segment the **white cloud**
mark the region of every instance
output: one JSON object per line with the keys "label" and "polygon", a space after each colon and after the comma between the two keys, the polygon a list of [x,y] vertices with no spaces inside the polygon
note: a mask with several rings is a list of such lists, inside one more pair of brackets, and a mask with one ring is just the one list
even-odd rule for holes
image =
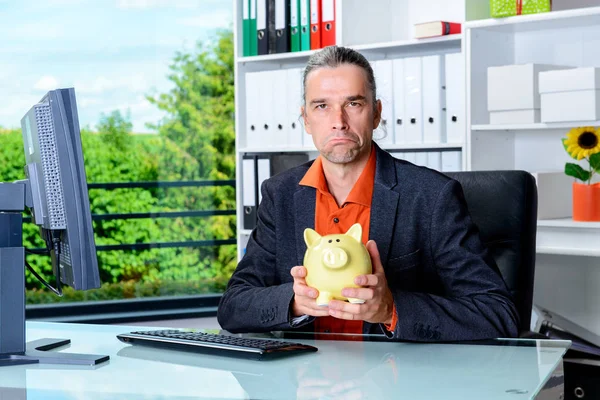
{"label": "white cloud", "polygon": [[132,118],[137,115],[143,114],[147,114],[151,111],[155,111],[156,107],[149,102],[146,98],[142,96],[138,96],[135,102],[117,105],[113,105],[105,108],[100,112],[107,113],[111,112],[114,110],[119,110],[124,113],[128,111],[131,112]]}
{"label": "white cloud", "polygon": [[34,85],[34,89],[43,91],[47,91],[51,90],[56,89],[59,87],[59,83],[57,79],[55,77],[46,75],[47,76],[42,76]]}
{"label": "white cloud", "polygon": [[147,90],[150,85],[143,75],[135,75],[133,76],[122,77],[115,79],[110,79],[104,76],[98,76],[92,82],[86,81],[78,82],[74,85],[76,92],[84,94],[101,94],[113,90],[120,89],[137,92]]}
{"label": "white cloud", "polygon": [[188,17],[179,19],[176,23],[186,26],[206,28],[228,28],[232,21],[232,14],[225,10],[215,10],[214,12],[208,13],[204,13],[201,15]]}
{"label": "white cloud", "polygon": [[38,97],[24,93],[20,93],[11,97],[11,101],[0,107],[0,117],[2,121],[1,125],[11,128],[14,127],[20,127],[20,120],[32,106],[40,100]]}
{"label": "white cloud", "polygon": [[87,2],[84,0],[46,0],[43,2],[45,6],[51,7],[58,6],[70,6],[81,5]]}
{"label": "white cloud", "polygon": [[165,7],[176,8],[194,8],[198,7],[199,3],[197,0],[117,0],[117,8],[126,9],[138,9],[161,8]]}
{"label": "white cloud", "polygon": [[102,100],[96,97],[95,97],[80,96],[77,100],[78,106],[84,107],[83,108],[101,104]]}
{"label": "white cloud", "polygon": [[36,42],[41,40],[48,41],[52,39],[57,39],[65,37],[66,28],[62,25],[58,23],[52,23],[41,21],[34,21],[36,22],[11,24],[10,28],[7,32],[11,39],[16,39],[21,41],[28,40]]}

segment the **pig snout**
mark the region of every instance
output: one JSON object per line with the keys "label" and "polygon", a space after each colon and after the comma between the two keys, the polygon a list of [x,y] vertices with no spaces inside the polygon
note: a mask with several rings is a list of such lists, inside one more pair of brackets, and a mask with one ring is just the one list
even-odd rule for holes
{"label": "pig snout", "polygon": [[348,255],[343,249],[339,248],[332,248],[324,250],[323,255],[323,263],[326,267],[333,268],[340,268],[345,266],[348,262]]}

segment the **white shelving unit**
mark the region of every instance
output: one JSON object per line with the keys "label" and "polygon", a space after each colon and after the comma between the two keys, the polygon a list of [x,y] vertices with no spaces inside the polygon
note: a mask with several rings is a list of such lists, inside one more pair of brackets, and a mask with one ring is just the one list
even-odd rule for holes
{"label": "white shelving unit", "polygon": [[562,123],[544,123],[522,124],[491,125],[489,124],[471,125],[471,131],[544,131],[556,129],[559,129],[564,131],[570,129],[575,126],[600,126],[600,121],[578,121],[580,122]]}
{"label": "white shelving unit", "polygon": [[[360,51],[370,61],[459,53],[462,51],[462,35],[456,35],[418,40],[413,38],[413,27],[415,23],[439,20],[458,22],[486,17],[489,13],[489,2],[477,0],[435,0],[424,2],[420,0],[373,0],[367,3],[363,0],[335,0],[336,24],[336,43]],[[236,172],[237,192],[237,204],[242,206],[242,158],[245,153],[265,153],[296,152],[308,154],[311,159],[318,155],[308,136],[301,144],[286,146],[270,146],[267,138],[262,146],[251,140],[247,140],[249,127],[246,111],[246,74],[255,72],[285,70],[304,67],[308,59],[315,51],[308,51],[245,57],[241,56],[242,52],[243,37],[240,33],[242,25],[241,8],[242,0],[234,0],[234,36],[235,52],[236,142],[237,164]],[[459,143],[422,143],[417,144],[391,143],[380,144],[386,150],[404,152],[460,151],[462,155],[462,169],[466,168],[466,146],[464,137]],[[243,256],[245,246],[251,231],[243,228],[243,207],[237,206],[238,234],[238,258]],[[465,122],[465,114],[459,117]],[[301,123],[299,116],[299,109],[297,123]]]}
{"label": "white shelving unit", "polygon": [[[461,151],[464,147],[464,143],[424,143],[420,144],[386,144],[381,146],[386,150],[457,150]],[[261,153],[295,152],[299,152],[316,153],[316,149],[312,149],[304,147],[291,147],[283,146],[281,147],[268,147],[260,150]],[[241,153],[248,153],[257,152],[257,148],[241,148],[237,150]]]}
{"label": "white shelving unit", "polygon": [[[576,9],[593,5],[600,6],[600,0],[553,0],[553,12],[500,19],[484,19],[490,14],[488,0],[348,0],[336,0],[337,44],[357,49],[371,61],[444,54],[462,53],[466,62],[465,111],[466,131],[462,143],[421,144],[417,145],[392,144],[381,147],[401,152],[458,150],[462,151],[462,167],[467,170],[522,169],[531,172],[561,170],[570,159],[559,141],[571,127],[600,125],[600,121],[581,121],[569,123],[510,125],[490,125],[487,110],[487,67],[507,64],[538,63],[579,66],[600,66],[600,7]],[[578,223],[568,219],[538,221],[535,302],[569,318],[600,334],[600,223]],[[268,147],[269,143],[248,145],[246,123],[246,73],[303,68],[313,51],[246,57],[242,57],[241,14],[241,0],[234,0],[235,92],[236,151],[237,157],[236,179],[237,185],[238,256],[242,257],[251,231],[243,228],[241,157],[247,152],[294,152],[307,153],[311,159],[317,156],[314,146],[303,140],[301,145]],[[420,40],[411,39],[413,23],[436,20],[464,22],[462,35]]]}
{"label": "white shelving unit", "polygon": [[[573,66],[600,66],[600,6],[524,16],[474,21],[465,24],[464,31],[467,80],[467,134],[466,138],[467,170],[521,169],[533,172],[564,171],[565,162],[573,161],[564,150],[561,140],[571,128],[582,126],[600,126],[600,121],[575,121],[571,123],[547,123],[504,125],[490,125],[487,107],[487,68],[493,66],[533,63]],[[589,329],[600,332],[600,324],[595,322],[600,315],[600,303],[591,304],[590,300],[600,287],[600,274],[591,273],[592,269],[600,267],[600,223],[575,222],[569,219],[538,220],[535,302],[575,320]],[[564,283],[573,281],[573,274],[589,274],[585,285],[565,285],[565,290],[557,290]],[[578,290],[589,294],[580,296],[573,293]],[[570,185],[563,190],[572,191]]]}

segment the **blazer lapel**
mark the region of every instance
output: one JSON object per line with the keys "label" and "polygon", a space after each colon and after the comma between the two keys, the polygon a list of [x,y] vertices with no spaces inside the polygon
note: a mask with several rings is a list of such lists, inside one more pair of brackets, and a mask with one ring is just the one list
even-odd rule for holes
{"label": "blazer lapel", "polygon": [[295,225],[294,229],[295,233],[298,265],[303,265],[303,261],[306,250],[306,245],[304,239],[304,231],[306,228],[310,228],[314,229],[315,217],[316,193],[316,189],[309,187],[302,187],[300,190],[294,193],[294,207],[295,217],[294,221]]}
{"label": "blazer lapel", "polygon": [[395,163],[391,155],[381,150],[377,144],[373,142],[377,152],[375,179],[371,208],[369,234],[369,238],[375,241],[377,245],[382,263],[386,264],[398,210],[399,194],[391,189],[396,186],[397,182]]}

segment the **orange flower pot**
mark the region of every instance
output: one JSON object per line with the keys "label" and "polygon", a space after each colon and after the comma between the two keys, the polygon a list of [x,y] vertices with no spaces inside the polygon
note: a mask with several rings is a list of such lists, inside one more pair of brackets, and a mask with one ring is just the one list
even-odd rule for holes
{"label": "orange flower pot", "polygon": [[579,182],[573,182],[572,188],[573,202],[573,220],[578,221],[600,221],[600,183],[590,184],[592,185],[577,183]]}

